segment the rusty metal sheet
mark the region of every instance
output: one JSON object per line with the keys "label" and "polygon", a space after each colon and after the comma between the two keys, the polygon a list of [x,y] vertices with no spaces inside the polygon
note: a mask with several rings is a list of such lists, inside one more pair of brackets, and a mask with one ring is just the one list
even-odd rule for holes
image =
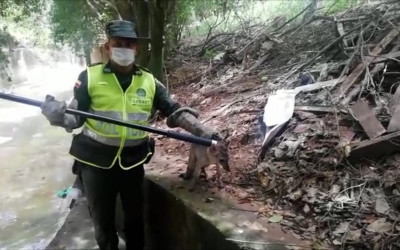
{"label": "rusty metal sheet", "polygon": [[358,102],[351,106],[350,110],[351,110],[354,116],[359,122],[370,139],[376,138],[386,132],[385,128],[384,128],[380,122],[376,117],[372,110],[369,106],[368,103],[363,100],[359,100]]}

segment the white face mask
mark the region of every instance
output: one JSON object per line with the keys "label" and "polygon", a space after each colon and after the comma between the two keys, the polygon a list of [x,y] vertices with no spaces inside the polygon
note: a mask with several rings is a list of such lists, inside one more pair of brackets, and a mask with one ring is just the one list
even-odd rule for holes
{"label": "white face mask", "polygon": [[111,47],[110,52],[111,50],[111,60],[121,66],[127,66],[133,63],[135,59],[135,52],[133,49],[123,48],[117,48]]}

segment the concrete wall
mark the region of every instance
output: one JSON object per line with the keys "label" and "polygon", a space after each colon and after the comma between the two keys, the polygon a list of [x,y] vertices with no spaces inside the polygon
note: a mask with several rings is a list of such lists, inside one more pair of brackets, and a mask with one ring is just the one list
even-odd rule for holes
{"label": "concrete wall", "polygon": [[183,202],[159,185],[148,179],[145,180],[146,203],[147,241],[150,249],[199,250],[207,249],[230,250],[240,249],[237,245],[229,241],[225,240],[225,235],[220,232],[214,225],[202,218],[185,205]]}
{"label": "concrete wall", "polygon": [[[224,250],[237,250],[241,249],[237,245],[230,241],[225,240],[225,235],[218,230],[214,225],[201,217],[189,208],[178,198],[158,184],[149,179],[145,178],[145,195],[146,199],[145,210],[146,236],[146,250],[209,250],[213,249]],[[86,199],[80,197],[76,202],[62,227],[46,249],[92,249],[96,244],[94,234],[94,229],[88,213]],[[116,213],[116,222],[118,231],[122,233],[122,212],[120,200],[118,198]],[[80,188],[81,183],[77,180],[74,185],[74,187]],[[123,234],[119,236],[125,238]]]}

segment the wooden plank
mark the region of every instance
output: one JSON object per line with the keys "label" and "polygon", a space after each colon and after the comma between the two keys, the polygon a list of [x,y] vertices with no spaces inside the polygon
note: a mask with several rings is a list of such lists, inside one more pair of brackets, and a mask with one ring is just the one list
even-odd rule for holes
{"label": "wooden plank", "polygon": [[331,107],[312,106],[295,106],[294,110],[297,111],[304,111],[315,112],[326,113],[335,112],[335,109]]}
{"label": "wooden plank", "polygon": [[396,108],[396,107],[400,105],[400,87],[397,87],[395,94],[393,95],[390,101],[389,106],[389,110],[392,115],[394,115]]}
{"label": "wooden plank", "polygon": [[372,110],[367,103],[363,100],[360,100],[352,106],[350,108],[354,116],[359,122],[370,139],[376,138],[386,132],[385,128],[384,128],[380,122],[376,117]]}
{"label": "wooden plank", "polygon": [[295,88],[296,91],[301,92],[308,92],[328,87],[332,87],[339,83],[340,83],[345,79],[343,78],[339,79],[338,77],[337,79],[335,79],[324,81],[318,82],[311,84],[300,86]]}
{"label": "wooden plank", "polygon": [[355,16],[357,17],[352,17],[340,18],[336,19],[336,21],[341,22],[351,21],[355,21],[369,18],[366,16]]}
{"label": "wooden plank", "polygon": [[[345,33],[343,23],[340,21],[338,21],[337,24],[337,29],[340,36],[343,36]],[[348,46],[346,38],[344,37],[342,41],[345,48],[349,47]]]}
{"label": "wooden plank", "polygon": [[358,79],[364,72],[365,71],[365,67],[369,66],[369,64],[375,60],[372,58],[378,56],[391,41],[399,35],[400,26],[397,26],[397,27],[393,29],[387,34],[385,38],[382,39],[372,51],[370,54],[373,57],[366,57],[365,62],[361,62],[343,82],[333,95],[334,98],[338,98],[345,95],[350,88]]}
{"label": "wooden plank", "polygon": [[400,130],[400,106],[396,106],[395,110],[389,123],[387,130],[387,132],[392,132]]}
{"label": "wooden plank", "polygon": [[[362,87],[367,79],[364,79],[362,83],[356,86],[345,96],[341,102],[341,103],[343,106],[347,106],[350,101],[357,95],[358,95],[362,88]],[[370,72],[371,77],[375,75],[375,74],[379,72],[384,68],[385,64],[383,63],[379,63],[374,66],[374,67]]]}
{"label": "wooden plank", "polygon": [[365,57],[373,59],[373,63],[379,63],[384,62],[388,60],[392,60],[397,58],[400,57],[400,51],[396,51],[381,55],[377,56],[369,55]]}
{"label": "wooden plank", "polygon": [[352,162],[358,161],[362,159],[377,159],[383,156],[388,155],[392,153],[400,150],[400,131],[393,133],[371,140],[362,141],[352,145],[352,148],[348,160]]}

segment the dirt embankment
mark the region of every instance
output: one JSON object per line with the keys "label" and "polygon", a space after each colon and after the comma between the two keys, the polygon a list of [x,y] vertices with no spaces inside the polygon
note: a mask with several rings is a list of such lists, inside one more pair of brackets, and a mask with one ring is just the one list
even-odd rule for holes
{"label": "dirt embankment", "polygon": [[[397,249],[400,245],[399,205],[400,201],[399,170],[399,113],[400,53],[400,6],[398,2],[362,6],[331,16],[313,16],[300,22],[290,22],[274,30],[271,24],[253,27],[233,33],[211,36],[207,44],[184,44],[179,52],[170,60],[168,84],[175,99],[184,104],[200,111],[200,121],[220,131],[228,131],[232,173],[224,173],[224,188],[218,189],[214,178],[215,168],[208,168],[208,182],[203,180],[202,185],[236,201],[239,209],[257,211],[260,216],[281,216],[279,223],[302,239],[313,240],[316,247],[327,248],[334,246],[349,248]],[[287,98],[289,93],[278,89],[291,89],[295,96],[290,117],[278,124],[268,124],[268,117],[276,116],[270,106],[264,110],[265,105],[278,93]],[[165,158],[172,154],[184,156],[181,161],[171,164],[178,174],[185,171],[189,145],[158,136],[157,143]],[[277,102],[276,112],[291,110],[290,102]],[[207,49],[217,51],[216,56],[208,60],[199,58]],[[166,126],[159,120],[156,126]],[[276,128],[276,133],[269,132]]]}

